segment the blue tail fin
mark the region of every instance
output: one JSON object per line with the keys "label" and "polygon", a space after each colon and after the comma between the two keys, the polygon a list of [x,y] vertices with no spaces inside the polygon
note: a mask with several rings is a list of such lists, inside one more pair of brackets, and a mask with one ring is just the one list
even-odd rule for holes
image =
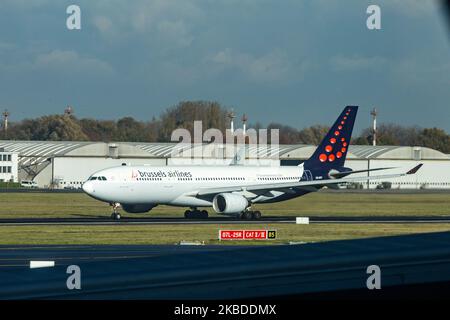
{"label": "blue tail fin", "polygon": [[358,108],[357,106],[346,106],[333,125],[312,156],[307,160],[304,163],[305,168],[312,169],[318,169],[326,171],[343,167],[346,158],[356,116]]}

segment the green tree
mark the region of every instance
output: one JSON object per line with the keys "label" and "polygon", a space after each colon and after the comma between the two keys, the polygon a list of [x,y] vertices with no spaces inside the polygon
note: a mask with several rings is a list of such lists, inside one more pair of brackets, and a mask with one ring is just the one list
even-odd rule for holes
{"label": "green tree", "polygon": [[444,130],[437,128],[426,128],[421,131],[419,138],[419,142],[420,141],[419,145],[435,149],[440,151],[444,153],[450,153],[450,137]]}

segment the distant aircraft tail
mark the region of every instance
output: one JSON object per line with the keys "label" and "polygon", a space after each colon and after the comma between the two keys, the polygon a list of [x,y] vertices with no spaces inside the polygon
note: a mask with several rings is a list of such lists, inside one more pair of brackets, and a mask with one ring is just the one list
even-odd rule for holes
{"label": "distant aircraft tail", "polygon": [[358,109],[358,106],[346,106],[318,147],[310,158],[304,162],[304,167],[310,170],[319,169],[325,171],[342,168],[344,165],[350,142],[354,124]]}
{"label": "distant aircraft tail", "polygon": [[244,165],[245,163],[245,154],[246,150],[245,146],[239,148],[234,156],[232,161],[231,161],[230,165]]}

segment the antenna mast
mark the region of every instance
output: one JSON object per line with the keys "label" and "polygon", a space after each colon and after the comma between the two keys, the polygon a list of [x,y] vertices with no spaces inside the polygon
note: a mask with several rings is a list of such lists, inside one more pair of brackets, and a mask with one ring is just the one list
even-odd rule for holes
{"label": "antenna mast", "polygon": [[370,113],[373,119],[373,146],[376,146],[377,128],[377,116],[378,112],[377,112],[376,108],[372,108],[374,109]]}
{"label": "antenna mast", "polygon": [[3,125],[5,139],[7,136],[8,122],[8,118],[10,114],[8,110],[6,108],[5,111],[2,113],[3,117]]}

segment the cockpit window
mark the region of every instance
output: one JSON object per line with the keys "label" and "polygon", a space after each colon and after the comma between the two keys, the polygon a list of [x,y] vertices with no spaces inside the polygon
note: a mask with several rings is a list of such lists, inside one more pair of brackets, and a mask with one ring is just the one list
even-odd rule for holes
{"label": "cockpit window", "polygon": [[89,178],[89,181],[97,180],[102,181],[107,181],[106,177],[102,176],[97,176],[99,177],[95,176],[93,176]]}
{"label": "cockpit window", "polygon": [[97,176],[99,177],[95,176],[90,177],[88,180],[91,181],[96,180],[103,181],[107,181],[107,178],[104,176]]}

